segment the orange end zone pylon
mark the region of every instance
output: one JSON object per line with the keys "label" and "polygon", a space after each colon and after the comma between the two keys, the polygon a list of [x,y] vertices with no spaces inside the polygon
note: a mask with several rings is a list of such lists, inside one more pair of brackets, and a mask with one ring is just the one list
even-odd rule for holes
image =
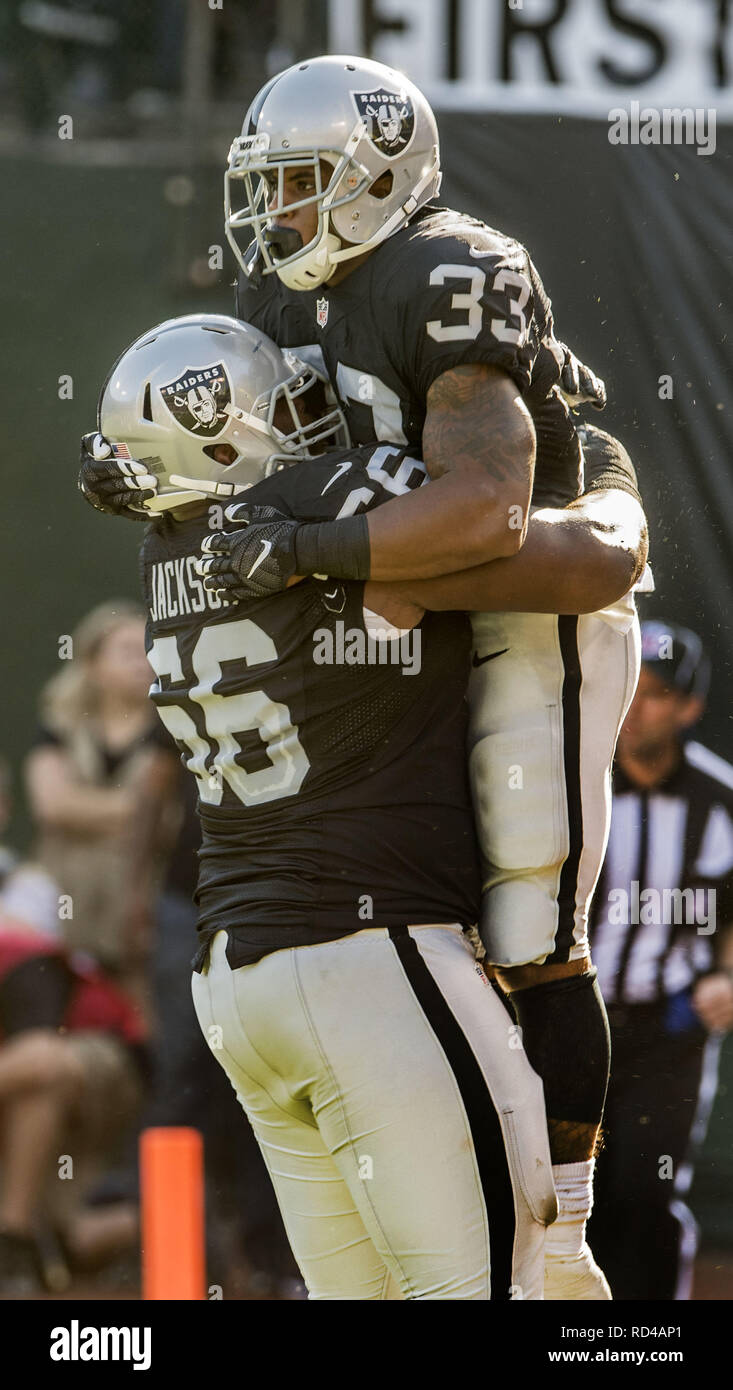
{"label": "orange end zone pylon", "polygon": [[139,1144],[141,1205],[142,1295],[144,1300],[204,1300],[205,1293],[203,1145],[201,1133],[191,1128],[158,1127],[142,1131]]}

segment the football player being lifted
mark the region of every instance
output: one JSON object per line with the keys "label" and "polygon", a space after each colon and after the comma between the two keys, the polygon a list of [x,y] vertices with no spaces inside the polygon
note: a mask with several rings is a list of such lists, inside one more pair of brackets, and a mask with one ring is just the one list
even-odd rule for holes
{"label": "football player being lifted", "polygon": [[[399,584],[290,579],[286,593],[265,565],[266,543],[248,567],[252,580],[263,570],[258,596],[236,597],[229,544],[248,540],[240,510],[254,505],[294,519],[313,540],[336,519],[432,490],[424,466],[401,445],[372,444],[334,452],[341,415],[313,404],[314,376],[252,328],[221,317],[194,316],[153,329],[119,359],[102,393],[99,434],[85,440],[80,482],[86,498],[102,511],[155,520],[143,539],[142,578],[149,610],[148,650],[157,678],[152,697],[198,783],[203,845],[198,893],[200,945],[193,982],[202,1028],[231,1076],[258,1136],[294,1249],[313,1297],[487,1297],[489,1271],[493,1298],[541,1296],[544,1225],[555,1212],[550,1184],[539,1181],[550,1162],[541,1094],[518,1037],[476,967],[461,930],[478,915],[480,878],[464,762],[470,645],[462,609],[529,611],[537,624],[575,606],[599,609],[625,596],[645,559],[644,521],[628,456],[602,431],[590,431],[586,494],[563,509],[537,509],[519,553],[442,578]],[[354,1117],[360,1133],[368,1122],[374,1181],[365,1182],[360,1156],[340,1132],[306,1033],[294,1038],[293,969],[320,1024],[332,1073],[345,1081],[345,1120],[354,1095],[369,1097],[370,1114]],[[420,669],[408,675],[396,663],[351,656],[333,664],[314,661],[314,633],[338,632],[338,627],[396,651],[414,629],[421,633]],[[515,1113],[525,1168],[539,1183],[529,1189],[504,1146],[505,1109]],[[261,1019],[261,1033],[247,1041],[230,1010],[235,994],[242,1017]],[[452,1154],[466,1152],[466,1133],[480,1192]],[[294,1158],[286,1174],[272,1159],[284,1146]],[[335,1209],[341,1214],[343,1244],[332,1241]],[[254,1048],[278,1076],[256,1069]],[[413,1252],[442,1250],[438,1264]],[[283,1109],[282,1076],[294,1098]],[[230,501],[248,487],[248,503]],[[359,947],[344,957],[339,942]]]}
{"label": "football player being lifted", "polygon": [[[354,441],[387,440],[419,450],[434,484],[366,516],[360,511],[317,532],[300,532],[289,523],[256,529],[236,551],[239,578],[245,576],[263,538],[271,547],[264,565],[284,583],[295,571],[358,579],[412,581],[519,553],[532,507],[564,506],[582,491],[582,442],[560,385],[602,406],[604,388],[555,337],[550,302],[526,249],[509,236],[436,203],[440,180],[438,132],[430,105],[401,73],[367,60],[329,55],[300,63],[271,80],[255,98],[230,152],[226,181],[227,234],[239,262],[237,313],[280,343],[323,361],[340,396]],[[608,1288],[585,1243],[584,1226],[592,1198],[592,1174],[609,1068],[608,1023],[587,946],[587,911],[604,853],[609,819],[609,770],[618,729],[632,695],[638,668],[638,634],[633,602],[580,623],[572,605],[558,617],[474,615],[474,667],[471,686],[470,768],[484,865],[481,935],[502,986],[510,993],[528,1056],[543,1079],[560,1215],[548,1238],[546,1298],[608,1298]]]}

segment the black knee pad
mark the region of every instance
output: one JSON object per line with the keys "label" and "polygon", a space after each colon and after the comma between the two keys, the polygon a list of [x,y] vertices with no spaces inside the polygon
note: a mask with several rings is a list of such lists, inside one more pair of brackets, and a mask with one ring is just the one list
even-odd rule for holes
{"label": "black knee pad", "polygon": [[510,997],[522,1034],[522,1041],[528,1060],[543,1081],[548,1118],[597,1125],[602,1117],[610,1067],[610,1037],[605,1007],[597,981],[597,971],[593,969],[586,974],[556,979],[543,984],[512,992]]}

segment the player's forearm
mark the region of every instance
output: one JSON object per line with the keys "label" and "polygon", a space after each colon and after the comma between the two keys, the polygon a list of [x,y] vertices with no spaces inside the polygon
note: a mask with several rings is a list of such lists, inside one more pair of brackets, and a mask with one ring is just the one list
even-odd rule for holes
{"label": "player's forearm", "polygon": [[478,466],[467,466],[443,475],[429,485],[377,508],[368,514],[371,578],[384,581],[428,577],[471,568],[490,559],[516,551],[523,538],[527,501],[510,503],[505,490],[497,484]]}
{"label": "player's forearm", "polygon": [[491,368],[463,367],[444,374],[431,389],[423,441],[424,460],[433,481],[429,485],[372,511],[368,517],[371,579],[427,578],[462,571],[518,552],[525,538],[534,469],[535,437],[531,419],[508,375]]}
{"label": "player's forearm", "polygon": [[[357,580],[398,581],[459,572],[517,552],[525,538],[534,473],[536,443],[533,422],[508,372],[482,364],[470,364],[446,371],[429,387],[424,435],[425,463],[433,483],[427,488],[419,487],[365,513],[351,513],[331,520],[299,522],[272,509],[243,502],[227,508],[227,519],[240,528],[230,534],[212,534],[201,543],[204,556],[197,567],[207,586],[241,597],[262,597],[282,589],[295,574]],[[364,488],[364,501],[374,498],[374,489]]]}
{"label": "player's forearm", "polygon": [[470,364],[451,369],[439,376],[428,391],[426,420],[423,432],[423,458],[428,471],[436,486],[452,485],[465,504],[455,508],[450,520],[460,529],[453,538],[461,553],[461,563],[454,566],[456,570],[517,553],[525,538],[534,473],[536,442],[533,422],[512,378],[504,370],[484,364]]}
{"label": "player's forearm", "polygon": [[623,596],[636,581],[646,561],[646,532],[642,522],[616,526],[606,525],[582,508],[538,511],[530,520],[525,543],[517,554],[463,572],[424,581],[400,584],[396,591],[400,597],[432,610],[460,609],[490,611],[514,611],[580,613],[599,611]]}

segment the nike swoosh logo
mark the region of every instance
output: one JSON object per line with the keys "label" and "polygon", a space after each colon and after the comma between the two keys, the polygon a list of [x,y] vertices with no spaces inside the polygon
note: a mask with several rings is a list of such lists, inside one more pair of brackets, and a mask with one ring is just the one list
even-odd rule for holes
{"label": "nike swoosh logo", "polygon": [[474,651],[472,662],[473,667],[478,668],[483,664],[505,653],[510,649],[506,648],[496,652],[480,657]]}
{"label": "nike swoosh logo", "polygon": [[261,564],[267,557],[272,549],[272,542],[265,540],[261,540],[262,551],[245,578],[250,579],[254,573]]}
{"label": "nike swoosh logo", "polygon": [[323,496],[328,489],[342,476],[352,467],[352,461],[346,461],[337,465],[336,471],[326,484],[322,491],[321,496]]}
{"label": "nike swoosh logo", "polygon": [[471,246],[469,249],[469,255],[473,258],[482,258],[496,254],[496,250],[485,250],[478,247]]}
{"label": "nike swoosh logo", "polygon": [[325,592],[325,597],[329,599],[333,599],[337,597],[339,591],[338,587],[331,593]]}

